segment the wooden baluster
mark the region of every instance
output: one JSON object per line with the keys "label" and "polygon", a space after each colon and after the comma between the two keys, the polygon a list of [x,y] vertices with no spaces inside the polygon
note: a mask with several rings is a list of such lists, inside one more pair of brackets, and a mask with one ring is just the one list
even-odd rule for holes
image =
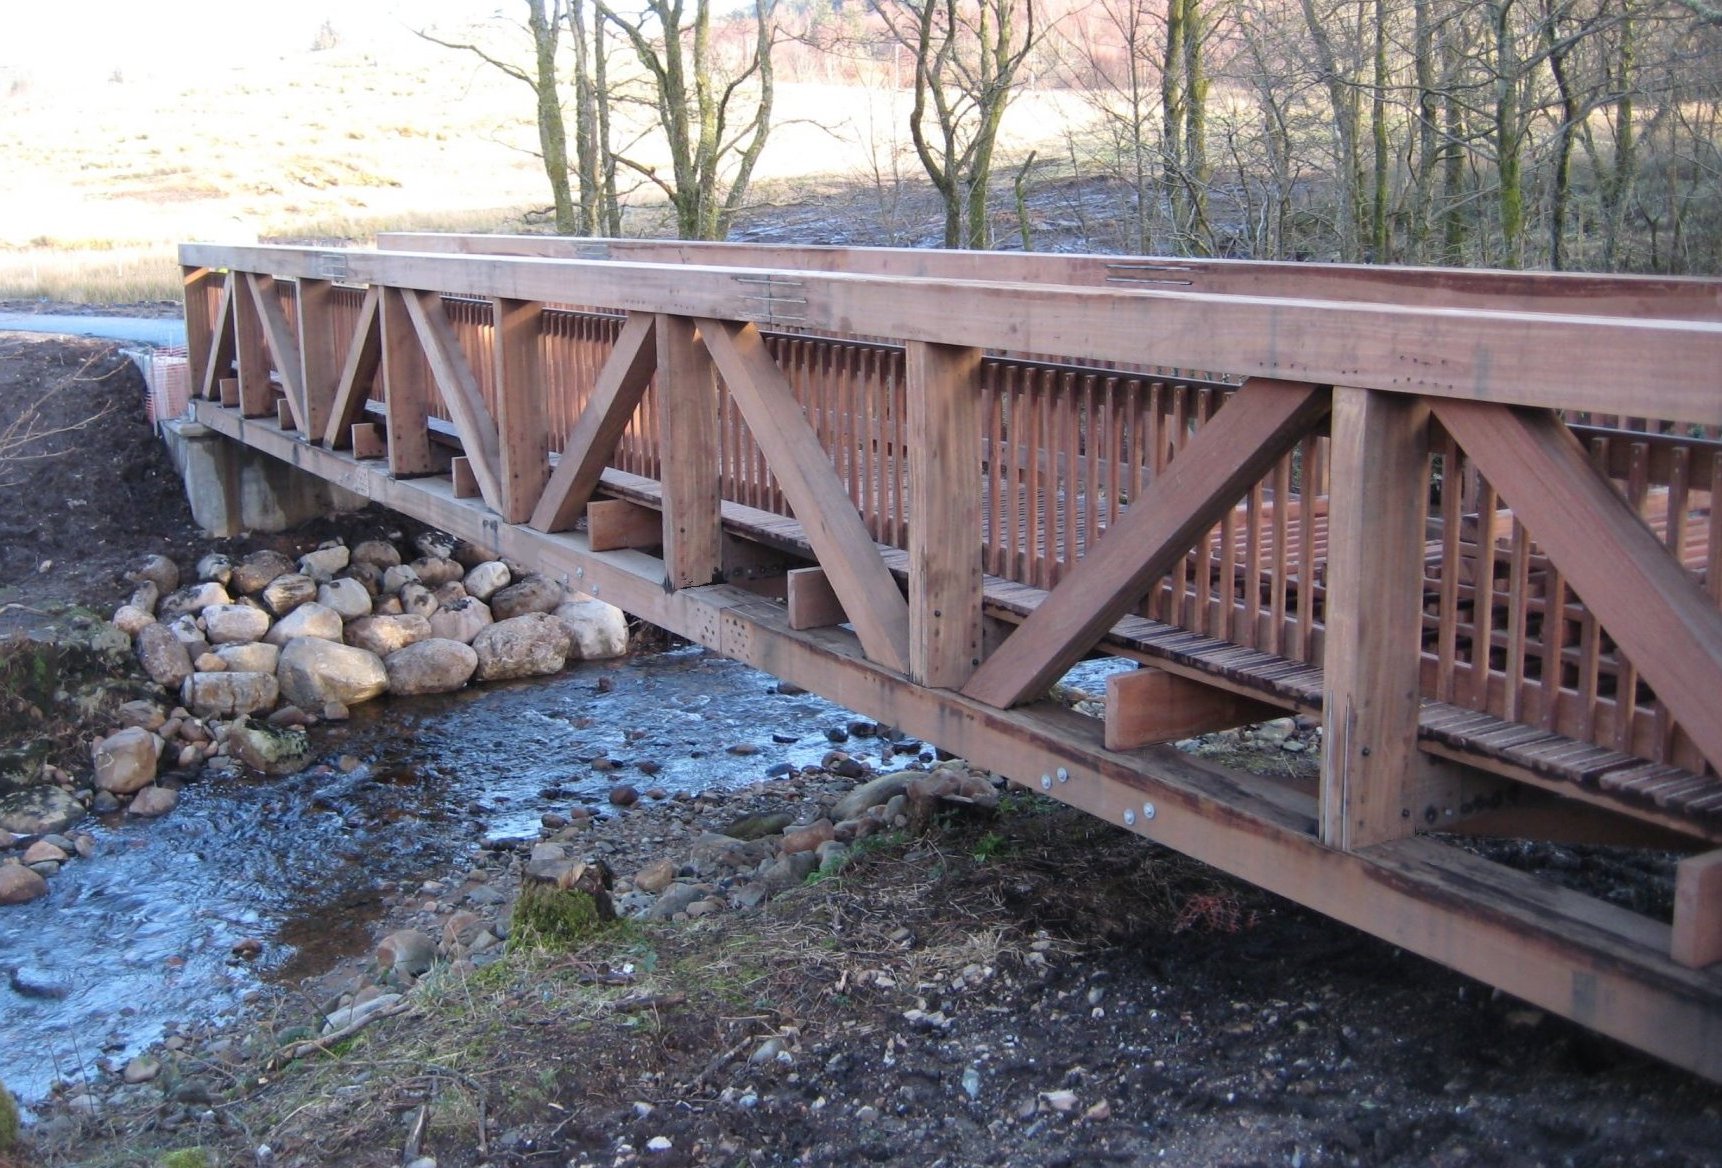
{"label": "wooden baluster", "polygon": [[530,517],[549,479],[549,426],[541,346],[542,305],[535,302],[498,298],[491,303],[493,323],[489,366],[495,396],[504,519],[510,523],[523,523]]}
{"label": "wooden baluster", "polygon": [[433,394],[431,372],[422,350],[418,336],[399,289],[386,288],[381,298],[381,359],[387,417],[387,442],[390,473],[398,478],[434,474],[440,469],[429,443],[429,404]]}

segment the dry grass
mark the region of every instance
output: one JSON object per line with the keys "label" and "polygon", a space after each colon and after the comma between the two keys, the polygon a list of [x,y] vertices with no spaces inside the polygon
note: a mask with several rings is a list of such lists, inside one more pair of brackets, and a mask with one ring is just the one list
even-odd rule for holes
{"label": "dry grass", "polygon": [[87,250],[56,247],[33,247],[0,251],[0,299],[39,299],[77,303],[130,303],[154,300],[177,300],[181,294],[181,279],[172,246],[162,244],[142,247],[117,247]]}

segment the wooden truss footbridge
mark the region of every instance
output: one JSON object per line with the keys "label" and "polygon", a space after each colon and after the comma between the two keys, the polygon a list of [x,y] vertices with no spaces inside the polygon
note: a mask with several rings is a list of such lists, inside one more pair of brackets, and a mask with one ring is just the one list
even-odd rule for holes
{"label": "wooden truss footbridge", "polygon": [[[400,234],[371,251],[182,246],[197,419],[225,435],[544,572],[638,616],[953,751],[1021,783],[1711,1078],[1722,1077],[1722,282],[1198,261]],[[1452,841],[1471,829],[1664,847],[1681,852],[1672,920],[1650,918],[1482,859]],[[1290,713],[1320,717],[1326,738],[1318,784],[1301,786],[1215,766],[1165,745],[1193,733]],[[1044,699],[1073,662],[1099,652],[1141,664],[1110,679],[1103,720]]]}

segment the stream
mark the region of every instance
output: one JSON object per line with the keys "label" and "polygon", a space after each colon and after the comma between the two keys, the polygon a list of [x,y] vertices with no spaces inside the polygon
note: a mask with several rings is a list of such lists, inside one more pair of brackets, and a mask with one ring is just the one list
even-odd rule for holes
{"label": "stream", "polygon": [[[543,813],[585,803],[610,813],[607,794],[616,781],[675,792],[740,786],[820,760],[831,747],[824,731],[856,717],[812,694],[781,694],[774,678],[691,646],[612,662],[582,663],[553,678],[479,688],[439,698],[393,699],[358,708],[350,722],[313,729],[324,762],[300,774],[272,780],[213,772],[185,786],[178,809],[157,822],[112,817],[79,825],[97,840],[93,858],[68,862],[43,900],[0,911],[0,1077],[23,1102],[40,1098],[57,1078],[77,1079],[103,1057],[118,1064],[176,1020],[216,1021],[231,1015],[261,982],[293,985],[368,947],[389,884],[418,880],[454,863],[484,839],[536,838]],[[264,943],[260,958],[243,962],[229,952],[244,937]],[[42,982],[55,997],[20,994],[19,982]],[[601,774],[589,762],[606,755],[619,766]],[[662,768],[648,777],[636,764],[645,759]],[[759,748],[753,755],[729,752],[738,743]]]}

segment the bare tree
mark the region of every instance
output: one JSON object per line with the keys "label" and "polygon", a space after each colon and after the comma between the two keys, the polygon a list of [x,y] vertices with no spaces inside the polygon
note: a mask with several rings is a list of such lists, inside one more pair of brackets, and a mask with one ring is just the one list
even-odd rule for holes
{"label": "bare tree", "polygon": [[915,72],[909,127],[918,158],[942,201],[945,215],[944,244],[952,248],[983,248],[990,244],[987,214],[990,182],[1000,130],[1019,75],[1037,40],[1034,0],[879,0],[878,8],[895,39],[911,53]]}
{"label": "bare tree", "polygon": [[674,210],[679,236],[690,239],[722,239],[746,198],[752,175],[770,133],[775,92],[772,54],[776,35],[775,0],[753,0],[751,45],[726,55],[715,34],[710,0],[668,0],[647,0],[637,15],[630,16],[601,0],[595,0],[600,17],[621,34],[642,67],[671,162],[668,175],[652,162],[618,153],[616,162],[635,171],[662,191]]}

